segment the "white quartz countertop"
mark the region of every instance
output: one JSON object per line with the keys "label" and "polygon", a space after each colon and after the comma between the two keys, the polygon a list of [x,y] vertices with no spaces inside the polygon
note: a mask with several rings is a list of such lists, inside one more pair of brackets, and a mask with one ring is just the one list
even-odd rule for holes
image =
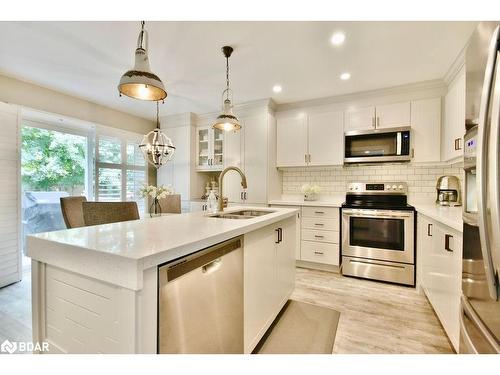
{"label": "white quartz countertop", "polygon": [[313,201],[304,201],[303,195],[293,194],[295,195],[282,195],[281,198],[269,201],[268,204],[273,205],[280,205],[303,206],[308,206],[331,207],[340,207],[345,200],[345,194],[319,196],[317,200]]}
{"label": "white quartz countertop", "polygon": [[[297,210],[288,208],[270,208],[244,206],[225,209],[226,213],[241,210],[268,210],[269,214],[249,219],[233,219],[211,218],[208,212],[198,212],[164,216],[117,223],[49,232],[27,236],[27,255],[35,260],[95,277],[134,289],[139,289],[142,282],[142,270],[167,262],[232,238],[274,223],[295,215]],[[127,272],[133,274],[127,276]]]}
{"label": "white quartz countertop", "polygon": [[460,232],[464,231],[463,230],[462,211],[462,206],[454,207],[450,207],[440,206],[436,205],[434,201],[410,201],[409,203],[416,208],[417,212],[437,221]]}

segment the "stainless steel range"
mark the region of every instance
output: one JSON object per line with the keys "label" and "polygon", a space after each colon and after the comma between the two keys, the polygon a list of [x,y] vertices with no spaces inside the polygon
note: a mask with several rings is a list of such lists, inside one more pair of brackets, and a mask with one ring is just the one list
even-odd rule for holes
{"label": "stainless steel range", "polygon": [[407,204],[407,184],[402,182],[380,183],[363,183],[350,183],[347,188],[346,201],[342,206],[341,240],[342,266],[342,275],[352,276],[415,286],[415,208]]}

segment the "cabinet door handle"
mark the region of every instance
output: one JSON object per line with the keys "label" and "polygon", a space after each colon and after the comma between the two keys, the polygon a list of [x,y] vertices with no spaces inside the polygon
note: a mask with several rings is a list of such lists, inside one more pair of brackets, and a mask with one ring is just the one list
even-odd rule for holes
{"label": "cabinet door handle", "polygon": [[247,192],[244,192],[244,195],[246,201],[247,199]]}
{"label": "cabinet door handle", "polygon": [[454,149],[457,150],[461,150],[462,146],[461,148],[461,138],[457,138],[456,140],[455,138],[454,145]]}
{"label": "cabinet door handle", "polygon": [[279,237],[279,241],[281,244],[283,237],[283,230],[282,228],[278,228],[279,232],[278,233]]}
{"label": "cabinet door handle", "polygon": [[376,120],[376,127],[378,128],[380,126],[379,122],[379,118],[377,115]]}
{"label": "cabinet door handle", "polygon": [[372,127],[375,128],[376,127],[375,118],[376,117],[372,117]]}
{"label": "cabinet door handle", "polygon": [[278,229],[275,229],[275,231],[277,234],[277,240],[275,242],[276,244],[280,243],[280,228],[276,228]]}
{"label": "cabinet door handle", "polygon": [[449,234],[446,234],[445,237],[445,250],[450,251],[448,252],[453,252],[453,249],[450,248],[450,239],[454,237],[453,236]]}
{"label": "cabinet door handle", "polygon": [[307,154],[304,154],[304,160],[306,164],[307,162]]}
{"label": "cabinet door handle", "polygon": [[311,154],[308,154],[308,163],[311,163]]}
{"label": "cabinet door handle", "polygon": [[324,255],[324,253],[319,251],[314,251],[314,254],[319,255]]}
{"label": "cabinet door handle", "polygon": [[415,152],[413,147],[411,150],[411,158],[414,158],[415,156]]}
{"label": "cabinet door handle", "polygon": [[432,229],[433,225],[429,223],[428,225],[427,223],[427,235],[430,237],[432,237]]}
{"label": "cabinet door handle", "polygon": [[243,192],[240,192],[240,199],[243,200]]}

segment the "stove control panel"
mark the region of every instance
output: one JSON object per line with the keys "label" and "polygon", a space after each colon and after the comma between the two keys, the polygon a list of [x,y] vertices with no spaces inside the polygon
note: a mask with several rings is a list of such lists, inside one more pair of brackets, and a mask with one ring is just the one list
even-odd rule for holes
{"label": "stove control panel", "polygon": [[349,183],[347,187],[347,194],[392,194],[407,195],[407,184],[403,182],[394,182],[376,183],[356,182],[354,183]]}

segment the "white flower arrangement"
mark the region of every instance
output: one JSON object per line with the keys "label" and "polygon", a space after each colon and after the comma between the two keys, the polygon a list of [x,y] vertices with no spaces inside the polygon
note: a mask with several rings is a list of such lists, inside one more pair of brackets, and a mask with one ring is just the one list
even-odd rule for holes
{"label": "white flower arrangement", "polygon": [[315,194],[319,194],[321,190],[320,186],[316,185],[304,184],[301,188],[302,193],[308,195]]}
{"label": "white flower arrangement", "polygon": [[157,187],[153,185],[144,185],[139,191],[140,195],[144,198],[151,197],[154,199],[160,199],[164,198],[168,195],[174,194],[174,190],[173,189],[170,185],[166,186],[162,185]]}

